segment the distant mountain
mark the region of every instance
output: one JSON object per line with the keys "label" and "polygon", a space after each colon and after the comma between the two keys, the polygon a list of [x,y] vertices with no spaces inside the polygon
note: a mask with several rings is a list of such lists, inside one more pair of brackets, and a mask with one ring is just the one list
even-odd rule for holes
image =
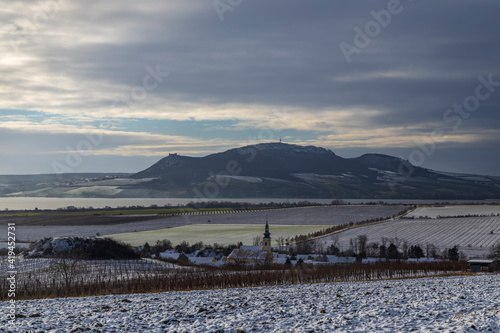
{"label": "distant mountain", "polygon": [[219,198],[305,198],[426,199],[442,200],[459,199],[500,199],[500,177],[441,172],[413,166],[409,162],[396,157],[379,154],[368,154],[355,158],[342,158],[330,150],[313,146],[303,146],[281,143],[264,143],[229,150],[203,157],[192,157],[172,154],[162,159],[147,169],[135,174],[76,174],[0,176],[0,197],[10,196],[120,198],[201,198],[205,200],[215,200]]}
{"label": "distant mountain", "polygon": [[368,154],[355,158],[343,158],[328,149],[312,146],[303,146],[281,143],[264,143],[230,150],[202,157],[191,157],[171,154],[145,170],[130,177],[134,179],[151,179],[133,185],[135,190],[150,190],[160,196],[179,197],[203,197],[209,199],[220,197],[232,198],[241,197],[311,198],[370,198],[470,199],[500,198],[500,177],[496,177],[446,173],[413,166],[407,161],[391,156],[379,154]]}

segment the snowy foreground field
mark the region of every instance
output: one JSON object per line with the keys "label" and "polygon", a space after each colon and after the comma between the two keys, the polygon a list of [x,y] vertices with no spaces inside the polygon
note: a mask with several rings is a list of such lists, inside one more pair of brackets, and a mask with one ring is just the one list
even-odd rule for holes
{"label": "snowy foreground field", "polygon": [[[218,290],[163,293],[23,301],[17,302],[18,326],[10,332],[29,330],[49,332],[229,332],[406,332],[414,331],[425,332],[455,332],[500,331],[500,280],[498,274],[456,277],[415,279],[386,281],[338,283]],[[0,326],[7,324],[3,317]],[[4,302],[0,305],[4,308],[8,305]]]}

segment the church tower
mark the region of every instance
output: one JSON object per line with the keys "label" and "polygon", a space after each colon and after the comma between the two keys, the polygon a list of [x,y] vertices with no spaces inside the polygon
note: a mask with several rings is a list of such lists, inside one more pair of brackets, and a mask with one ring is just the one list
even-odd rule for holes
{"label": "church tower", "polygon": [[266,223],[265,228],[264,237],[262,241],[262,250],[265,251],[271,252],[272,251],[271,246],[271,239],[269,230],[269,226],[267,218],[266,219]]}

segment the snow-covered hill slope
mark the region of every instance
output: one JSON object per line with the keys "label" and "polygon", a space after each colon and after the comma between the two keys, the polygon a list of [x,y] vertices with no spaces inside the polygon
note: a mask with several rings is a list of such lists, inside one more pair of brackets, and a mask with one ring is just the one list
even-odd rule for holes
{"label": "snow-covered hill slope", "polygon": [[[19,325],[12,333],[27,330],[51,332],[77,332],[81,331],[100,332],[373,332],[455,332],[500,331],[500,280],[496,274],[461,277],[433,278],[386,281],[320,284],[220,290],[128,295],[24,301],[17,302],[17,313],[25,317],[16,319]],[[0,327],[7,323],[3,318]],[[7,304],[3,302],[0,306],[6,308]]]}

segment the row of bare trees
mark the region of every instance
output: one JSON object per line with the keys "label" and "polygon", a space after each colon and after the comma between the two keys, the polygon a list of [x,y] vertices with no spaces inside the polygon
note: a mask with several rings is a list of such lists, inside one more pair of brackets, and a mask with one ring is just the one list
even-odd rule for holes
{"label": "row of bare trees", "polygon": [[466,259],[466,255],[458,250],[457,246],[440,250],[435,245],[428,243],[423,247],[419,244],[414,244],[410,245],[407,241],[397,238],[382,237],[380,242],[368,242],[368,235],[359,235],[348,240],[350,245],[344,248],[339,242],[338,236],[332,236],[331,244],[327,247],[320,239],[310,240],[302,238],[291,248],[291,252],[304,254],[308,253],[323,254],[362,258],[370,257],[392,259],[422,258],[423,257],[441,259],[448,259],[455,261],[462,259]]}
{"label": "row of bare trees", "polygon": [[[105,275],[106,268],[99,272],[86,272],[83,266],[67,262],[61,262],[61,266],[55,266],[54,276],[61,276],[59,280],[50,281],[50,275],[46,275],[47,281],[40,281],[41,276],[29,278],[20,278],[17,288],[17,299],[30,299],[35,298],[80,296],[186,290],[244,287],[305,283],[345,281],[352,281],[429,276],[445,274],[455,274],[466,270],[466,262],[420,263],[394,262],[381,262],[374,264],[326,265],[310,265],[302,264],[297,266],[285,265],[271,265],[255,269],[250,269],[244,266],[228,266],[223,268],[185,269],[173,269],[165,267],[140,274],[119,274]],[[0,284],[0,295],[5,298],[9,287],[5,278]],[[80,267],[80,271],[75,270]]]}

